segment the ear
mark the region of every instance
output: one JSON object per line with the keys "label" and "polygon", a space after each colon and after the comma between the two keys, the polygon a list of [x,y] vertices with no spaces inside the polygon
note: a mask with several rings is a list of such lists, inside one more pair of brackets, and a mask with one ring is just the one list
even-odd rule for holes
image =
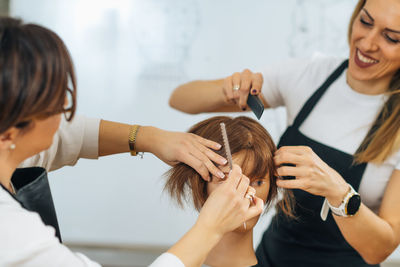
{"label": "ear", "polygon": [[0,151],[10,149],[10,146],[15,143],[17,137],[20,131],[20,130],[14,127],[11,128],[0,134]]}

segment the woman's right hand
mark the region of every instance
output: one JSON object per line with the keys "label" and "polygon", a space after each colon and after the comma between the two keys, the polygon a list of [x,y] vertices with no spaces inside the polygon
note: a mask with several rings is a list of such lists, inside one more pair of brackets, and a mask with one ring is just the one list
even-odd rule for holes
{"label": "woman's right hand", "polygon": [[227,179],[211,193],[202,208],[197,221],[196,224],[205,229],[221,236],[226,233],[232,231],[242,225],[246,221],[258,215],[263,211],[264,205],[263,201],[255,196],[253,196],[254,206],[250,202],[249,198],[246,198],[246,193],[251,191],[251,187],[249,185],[249,178],[242,174],[241,168],[237,165],[234,165],[232,170]]}
{"label": "woman's right hand", "polygon": [[199,80],[188,82],[177,87],[172,94],[169,101],[170,106],[181,111],[192,114],[198,114],[204,112],[235,112],[247,110],[247,100],[249,93],[253,95],[258,95],[263,103],[265,108],[269,107],[268,103],[263,98],[261,92],[263,81],[262,73],[254,73],[246,68],[243,72],[237,72],[223,79],[213,80]]}
{"label": "woman's right hand", "polygon": [[223,172],[215,166],[214,162],[218,165],[225,165],[227,160],[213,151],[221,149],[221,145],[215,142],[190,133],[174,132],[160,129],[153,127],[143,126],[138,133],[137,138],[137,147],[138,151],[150,152],[166,163],[172,166],[180,162],[187,164],[198,172],[204,180],[209,181],[210,179],[210,173],[222,179],[226,177]]}
{"label": "woman's right hand", "polygon": [[[263,210],[263,201],[259,198],[253,197],[255,204],[251,205],[249,198],[246,198],[246,193],[253,191],[249,185],[249,179],[243,175],[239,166],[234,165],[227,179],[211,193],[202,208],[195,225],[173,246],[167,251],[178,257],[184,266],[188,267],[197,266],[201,266],[210,251],[221,239],[225,233],[232,231],[240,226],[246,221],[260,214]],[[162,266],[159,263],[150,266]]]}
{"label": "woman's right hand", "polygon": [[245,111],[247,108],[247,100],[249,93],[252,95],[257,95],[261,93],[263,82],[263,77],[261,73],[254,73],[247,69],[241,72],[237,72],[232,75],[225,78],[223,82],[223,92],[225,96],[225,99],[228,104],[237,104],[241,110]]}

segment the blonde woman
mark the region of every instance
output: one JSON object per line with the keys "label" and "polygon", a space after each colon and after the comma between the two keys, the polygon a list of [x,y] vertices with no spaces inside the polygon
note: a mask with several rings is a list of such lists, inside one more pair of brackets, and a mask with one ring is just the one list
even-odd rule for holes
{"label": "blonde woman", "polygon": [[295,221],[276,216],[266,232],[257,250],[258,266],[356,266],[376,266],[387,258],[400,243],[400,159],[400,0],[359,0],[350,21],[348,37],[350,52],[348,60],[327,56],[318,55],[306,60],[295,60],[271,67],[260,73],[254,73],[249,70],[234,74],[224,79],[211,81],[195,81],[179,86],[171,96],[170,105],[178,109],[190,113],[247,110],[246,101],[248,93],[259,95],[267,108],[286,106],[289,126],[281,138],[274,159],[280,176],[285,177],[277,182],[278,187],[293,189],[295,197],[295,214],[299,219]]}

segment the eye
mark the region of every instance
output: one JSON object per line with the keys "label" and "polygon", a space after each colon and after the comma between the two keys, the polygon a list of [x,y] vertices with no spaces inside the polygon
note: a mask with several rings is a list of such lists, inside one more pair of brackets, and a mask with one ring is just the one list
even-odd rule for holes
{"label": "eye", "polygon": [[368,26],[372,26],[372,23],[370,23],[365,20],[361,17],[360,16],[360,21],[363,25]]}
{"label": "eye", "polygon": [[249,184],[253,187],[258,187],[263,185],[264,183],[265,185],[265,181],[261,180],[256,180],[250,183],[252,184]]}
{"label": "eye", "polygon": [[392,43],[396,44],[400,42],[399,40],[391,38],[388,34],[384,34],[385,39],[389,42]]}

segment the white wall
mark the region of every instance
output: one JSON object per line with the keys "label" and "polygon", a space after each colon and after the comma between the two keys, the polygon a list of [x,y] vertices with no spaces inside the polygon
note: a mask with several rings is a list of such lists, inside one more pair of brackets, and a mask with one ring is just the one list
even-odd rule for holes
{"label": "white wall", "polygon": [[[258,71],[268,64],[289,58],[309,56],[315,51],[345,56],[347,52],[346,36],[347,22],[356,0],[282,0],[278,1],[256,0],[249,1],[227,0],[131,0],[68,0],[12,0],[11,13],[28,21],[42,24],[54,30],[64,39],[72,54],[77,71],[79,92],[78,113],[110,120],[147,125],[154,125],[165,129],[183,131],[209,115],[186,115],[169,108],[168,99],[171,92],[179,83],[195,79],[221,78],[246,68]],[[82,160],[73,168],[68,167],[50,174],[52,188],[64,240],[68,242],[125,244],[132,245],[171,245],[195,222],[196,215],[190,208],[185,211],[179,210],[162,191],[164,180],[161,176],[169,167],[148,153],[143,159],[122,155],[114,156],[96,161]],[[285,126],[284,110],[266,112],[261,120],[276,140]],[[258,242],[271,214],[262,217],[255,231],[255,242]]]}

